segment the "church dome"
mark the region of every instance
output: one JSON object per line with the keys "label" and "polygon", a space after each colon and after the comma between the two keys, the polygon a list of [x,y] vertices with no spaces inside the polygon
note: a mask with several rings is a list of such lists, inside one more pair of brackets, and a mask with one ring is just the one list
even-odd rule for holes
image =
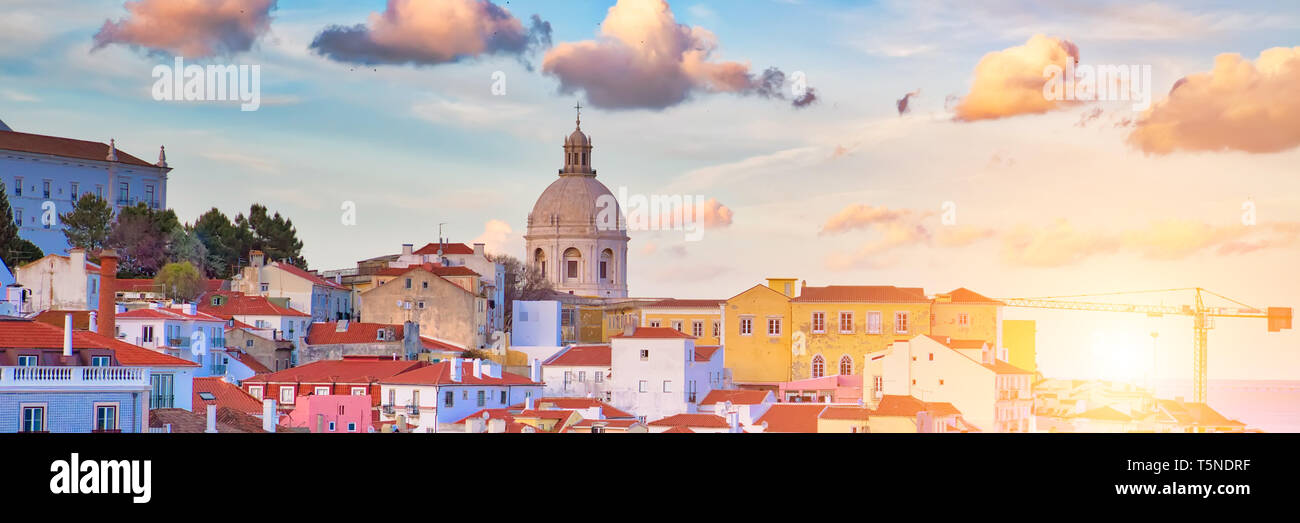
{"label": "church dome", "polygon": [[589,137],[584,134],[580,129],[575,129],[573,132],[565,141],[565,146],[589,146],[590,142]]}
{"label": "church dome", "polygon": [[555,220],[562,226],[589,226],[602,219],[601,197],[606,196],[609,202],[614,205],[604,212],[618,212],[617,204],[610,190],[593,176],[560,176],[539,196],[530,215],[530,228],[544,228],[555,225]]}

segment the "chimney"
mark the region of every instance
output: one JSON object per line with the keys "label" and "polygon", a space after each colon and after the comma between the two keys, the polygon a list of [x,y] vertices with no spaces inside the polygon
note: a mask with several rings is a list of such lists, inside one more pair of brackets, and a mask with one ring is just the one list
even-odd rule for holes
{"label": "chimney", "polygon": [[530,376],[531,381],[537,383],[541,383],[541,369],[540,360],[535,358],[533,361]]}
{"label": "chimney", "polygon": [[81,272],[86,271],[86,255],[84,249],[78,248],[74,248],[69,251],[70,266],[76,271]]}
{"label": "chimney", "polygon": [[98,328],[97,321],[98,312],[93,310],[89,312],[88,329],[92,332],[98,332]]}
{"label": "chimney", "polygon": [[730,433],[739,433],[741,432],[739,420],[739,412],[737,411],[727,413],[727,417],[730,428]]}
{"label": "chimney", "polygon": [[66,313],[64,320],[63,357],[71,357],[73,354],[72,350],[73,332],[73,313]]}
{"label": "chimney", "polygon": [[192,303],[187,303],[183,304],[183,310],[184,314],[194,316],[197,311],[195,303],[191,302]]}
{"label": "chimney", "polygon": [[112,338],[116,338],[116,328],[115,324],[116,312],[115,294],[117,288],[116,279],[118,255],[113,249],[106,249],[100,253],[100,278],[98,326],[97,333]]}
{"label": "chimney", "polygon": [[627,325],[625,325],[623,332],[623,336],[630,337],[635,335],[636,326],[630,323]]}
{"label": "chimney", "polygon": [[213,404],[209,404],[206,409],[207,419],[205,433],[216,433],[217,431],[216,427],[217,409],[217,405]]}
{"label": "chimney", "polygon": [[402,251],[401,253],[403,257],[408,257],[413,255],[413,244],[402,244]]}
{"label": "chimney", "polygon": [[454,358],[450,361],[451,369],[450,368],[451,376],[451,380],[454,382],[462,382],[462,358]]}
{"label": "chimney", "polygon": [[265,256],[263,252],[256,250],[252,250],[249,254],[250,263],[252,267],[259,268],[263,266],[265,262]]}
{"label": "chimney", "polygon": [[477,358],[473,360],[473,375],[475,379],[482,379],[483,375],[482,368],[482,360]]}
{"label": "chimney", "polygon": [[485,256],[485,243],[474,243],[473,246],[474,253],[476,256],[483,257]]}
{"label": "chimney", "polygon": [[489,433],[504,433],[506,430],[506,423],[504,419],[499,418],[489,419],[487,423]]}
{"label": "chimney", "polygon": [[276,432],[276,422],[278,418],[276,405],[276,401],[272,399],[264,399],[263,404],[262,427],[264,432]]}

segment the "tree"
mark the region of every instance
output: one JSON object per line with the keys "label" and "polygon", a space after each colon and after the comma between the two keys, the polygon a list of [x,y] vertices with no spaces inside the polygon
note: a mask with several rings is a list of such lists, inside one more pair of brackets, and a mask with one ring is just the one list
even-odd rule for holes
{"label": "tree", "polygon": [[307,266],[305,259],[301,256],[302,242],[296,238],[296,230],[291,220],[284,218],[277,212],[270,216],[266,207],[260,204],[253,204],[247,217],[241,214],[236,217],[235,222],[238,234],[251,239],[249,248],[263,251],[269,260],[285,261],[306,270]]}
{"label": "tree", "polygon": [[41,258],[45,255],[40,248],[28,240],[18,237],[16,237],[9,242],[8,246],[5,250],[4,262],[11,267],[19,266]]}
{"label": "tree", "polygon": [[119,256],[118,269],[118,278],[152,278],[166,261],[167,257],[165,236],[156,223],[146,214],[128,212],[125,208],[119,215],[109,238],[109,246],[117,250]]}
{"label": "tree", "polygon": [[224,279],[233,276],[233,269],[238,267],[243,248],[237,236],[237,230],[229,218],[218,209],[214,207],[200,216],[193,225],[193,231],[198,240],[202,243],[208,254],[206,268],[207,276]]}
{"label": "tree", "polygon": [[459,357],[470,360],[476,359],[485,360],[490,360],[491,358],[487,350],[479,349],[467,349],[461,353]]}
{"label": "tree", "polygon": [[172,231],[168,239],[168,261],[173,262],[188,262],[205,275],[207,274],[206,267],[209,257],[206,246],[201,242],[192,226],[184,226]]}
{"label": "tree", "polygon": [[87,192],[78,199],[72,210],[60,216],[60,220],[63,224],[64,228],[63,232],[70,246],[84,249],[93,256],[106,246],[113,227],[113,211],[108,202],[94,194]]}
{"label": "tree", "polygon": [[19,236],[20,227],[15,221],[14,212],[8,200],[5,184],[0,181],[0,257],[7,266],[12,268],[44,256],[43,252],[33,243]]}
{"label": "tree", "polygon": [[203,278],[198,269],[188,261],[168,263],[159,270],[155,279],[155,284],[161,287],[166,297],[174,300],[190,302],[200,296],[204,289]]}
{"label": "tree", "polygon": [[512,326],[513,304],[515,300],[529,301],[547,299],[551,297],[554,293],[553,287],[550,281],[539,271],[535,267],[525,264],[515,257],[506,254],[488,255],[489,260],[504,265],[505,272],[503,313],[505,320],[505,330],[510,331]]}

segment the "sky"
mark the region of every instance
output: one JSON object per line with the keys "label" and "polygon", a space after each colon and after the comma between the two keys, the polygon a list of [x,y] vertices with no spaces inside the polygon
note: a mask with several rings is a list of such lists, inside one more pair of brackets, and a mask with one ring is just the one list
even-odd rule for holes
{"label": "sky", "polygon": [[[726,299],[769,277],[798,277],[810,285],[855,284],[918,286],[933,294],[963,286],[998,299],[1202,287],[1257,307],[1297,305],[1300,284],[1294,276],[1300,239],[1300,7],[1272,2],[1032,2],[751,0],[747,1],[225,0],[0,1],[0,119],[18,131],[104,141],[147,160],[164,144],[171,164],[167,203],[187,222],[214,206],[232,216],[258,201],[294,220],[311,269],[329,270],[438,239],[488,242],[489,250],[522,256],[525,220],[536,198],[554,179],[579,100],[599,179],[616,193],[698,196],[710,201],[708,226],[699,242],[680,231],[634,231],[629,249],[630,292],[635,296]],[[1006,317],[1038,320],[1039,365],[1048,376],[1134,378],[1151,372],[1151,331],[1158,332],[1155,372],[1162,379],[1191,376],[1191,318],[1007,308]],[[1268,335],[1261,320],[1224,320],[1210,334],[1210,379],[1300,379],[1300,339],[1293,330]],[[239,103],[154,100],[154,69],[180,56],[191,65],[259,65],[262,105],[255,111],[240,111]],[[1049,100],[1042,91],[1046,67],[1077,64],[1138,66],[1150,72],[1150,108],[1131,100]],[[1189,292],[1115,297],[1139,303],[1189,304]],[[347,206],[355,208],[355,224],[342,220]]]}

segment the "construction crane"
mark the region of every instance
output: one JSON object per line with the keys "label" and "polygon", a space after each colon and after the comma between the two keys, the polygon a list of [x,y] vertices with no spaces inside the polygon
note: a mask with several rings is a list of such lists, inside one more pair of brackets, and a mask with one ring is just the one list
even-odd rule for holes
{"label": "construction crane", "polygon": [[[1277,332],[1284,329],[1291,329],[1292,309],[1288,307],[1271,307],[1261,309],[1201,288],[1159,289],[1158,290],[1030,298],[1003,299],[1007,306],[1047,309],[1142,313],[1152,317],[1167,315],[1189,316],[1193,318],[1194,362],[1193,366],[1194,402],[1205,403],[1207,399],[1207,365],[1208,331],[1214,327],[1214,318],[1256,318],[1268,320],[1268,332]],[[1131,304],[1079,301],[1067,301],[1072,299],[1131,294],[1168,292],[1195,291],[1194,305],[1165,305]],[[1240,306],[1239,308],[1206,306],[1205,295],[1214,296]]]}

